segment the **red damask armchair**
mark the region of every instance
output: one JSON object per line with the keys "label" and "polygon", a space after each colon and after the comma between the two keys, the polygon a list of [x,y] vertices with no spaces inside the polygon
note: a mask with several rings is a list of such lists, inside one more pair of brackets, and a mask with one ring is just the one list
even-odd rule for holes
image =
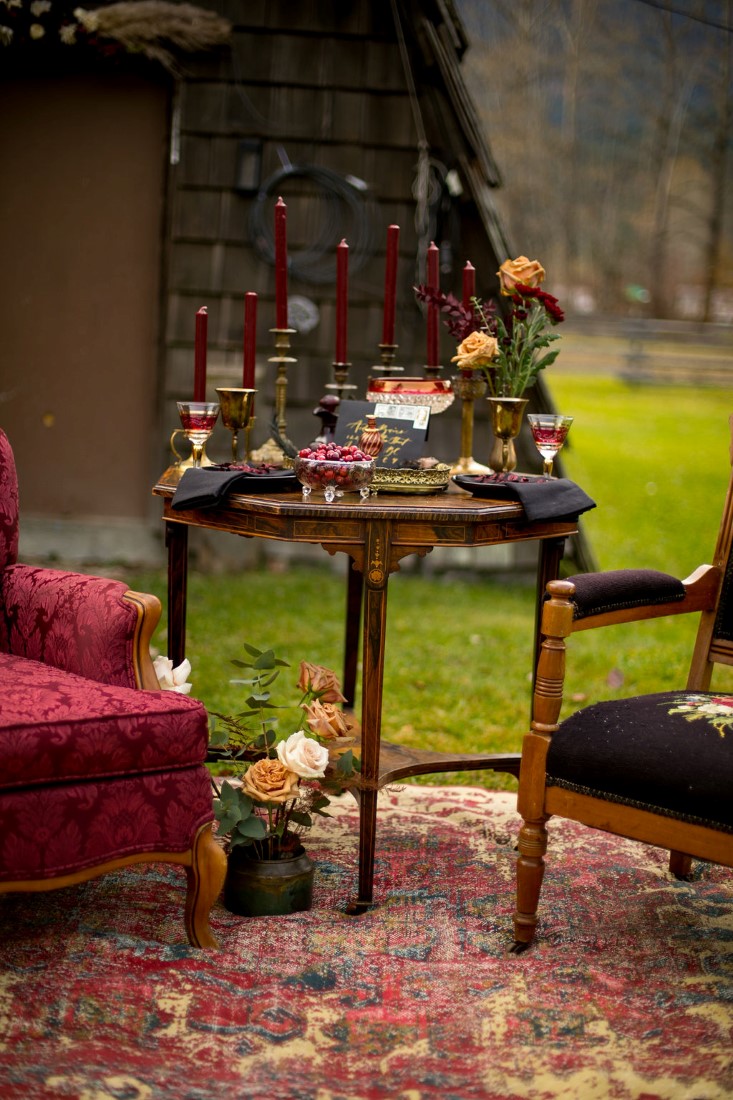
{"label": "red damask armchair", "polygon": [[159,861],[183,865],[188,879],[184,924],[191,944],[202,947],[217,946],[209,926],[209,912],[221,889],[226,865],[224,853],[212,834],[212,788],[204,762],[207,746],[207,718],[204,706],[180,693],[160,690],[149,652],[149,641],[160,616],[160,602],[153,596],[132,592],[120,581],[18,564],[18,488],[13,453],[5,433],[0,430],[0,892],[44,891],[81,882],[132,863]]}

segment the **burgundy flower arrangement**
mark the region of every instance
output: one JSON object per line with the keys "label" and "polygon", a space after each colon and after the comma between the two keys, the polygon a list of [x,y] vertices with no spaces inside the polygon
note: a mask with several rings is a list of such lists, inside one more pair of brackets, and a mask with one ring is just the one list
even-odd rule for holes
{"label": "burgundy flower arrangement", "polygon": [[534,384],[540,371],[555,361],[559,350],[543,351],[560,337],[548,329],[564,320],[564,313],[555,297],[539,288],[546,274],[540,263],[521,256],[514,260],[505,260],[498,273],[502,295],[509,299],[509,312],[504,316],[493,302],[485,303],[474,297],[468,307],[455,297],[423,285],[414,288],[418,300],[438,306],[448,331],[460,342],[453,360],[463,372],[482,371],[487,379],[489,394],[493,397],[519,397]]}

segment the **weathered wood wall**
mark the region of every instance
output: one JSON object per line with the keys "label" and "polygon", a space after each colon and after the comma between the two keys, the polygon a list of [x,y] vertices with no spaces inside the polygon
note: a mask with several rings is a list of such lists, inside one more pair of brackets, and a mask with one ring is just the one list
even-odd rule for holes
{"label": "weathered wood wall", "polygon": [[[192,385],[194,317],[200,305],[209,307],[209,385],[241,384],[243,294],[250,289],[259,293],[257,376],[259,417],[253,444],[267,437],[265,420],[274,400],[271,329],[274,322],[274,269],[257,243],[253,217],[271,234],[273,205],[280,193],[288,204],[288,241],[293,265],[288,294],[312,301],[320,318],[312,331],[294,336],[291,351],[298,361],[289,373],[288,432],[295,443],[308,442],[320,428],[311,412],[332,377],[335,317],[335,247],[343,236],[350,245],[349,375],[362,397],[371,365],[379,361],[386,233],[391,222],[401,226],[396,333],[399,360],[409,373],[421,373],[425,355],[425,325],[411,288],[425,277],[417,258],[431,238],[442,247],[442,287],[460,294],[461,268],[469,258],[477,270],[479,291],[492,290],[498,261],[470,189],[488,156],[463,130],[459,64],[464,42],[449,9],[442,4],[408,4],[398,12],[418,96],[412,100],[391,2],[332,3],[231,0],[211,5],[234,22],[231,48],[189,60],[172,112],[173,161],[170,172],[163,420],[174,426],[174,399],[189,394]],[[422,239],[416,229],[416,182],[421,122],[433,161],[432,190]],[[263,196],[237,190],[238,153],[242,140],[261,142]],[[342,199],[330,183],[294,175],[274,185],[269,182],[287,164],[333,173],[338,186],[353,177],[366,183],[366,191],[351,190],[353,204]],[[458,408],[436,420],[432,438],[448,460],[459,455]],[[445,78],[445,64],[452,66],[459,85],[451,100]],[[445,186],[446,173],[452,170],[463,192],[452,196]],[[448,374],[453,345],[446,333],[441,353]],[[442,44],[443,72],[436,57],[436,38]]]}

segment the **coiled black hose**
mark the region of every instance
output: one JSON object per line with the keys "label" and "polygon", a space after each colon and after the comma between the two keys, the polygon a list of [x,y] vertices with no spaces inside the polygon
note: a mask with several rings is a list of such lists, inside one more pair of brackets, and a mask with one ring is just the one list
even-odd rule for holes
{"label": "coiled black hose", "polygon": [[349,273],[358,272],[374,254],[375,245],[372,203],[365,190],[329,169],[308,165],[304,166],[288,165],[268,178],[258,192],[250,213],[250,232],[253,246],[260,258],[273,265],[275,260],[274,229],[271,201],[281,195],[287,201],[287,184],[294,179],[309,181],[318,188],[324,201],[320,205],[326,210],[321,219],[318,235],[305,249],[290,249],[288,259],[288,272],[307,283],[320,284],[336,282],[336,247],[345,238],[349,247]]}

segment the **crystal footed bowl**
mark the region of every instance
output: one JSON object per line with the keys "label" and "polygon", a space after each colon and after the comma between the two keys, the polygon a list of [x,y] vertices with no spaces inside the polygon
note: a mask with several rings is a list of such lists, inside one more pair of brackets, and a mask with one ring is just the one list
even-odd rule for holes
{"label": "crystal footed bowl", "polygon": [[416,405],[428,405],[434,415],[445,411],[453,402],[455,397],[450,379],[427,379],[415,377],[401,376],[397,378],[373,378],[369,381],[366,397],[368,401],[384,403]]}
{"label": "crystal footed bowl", "polygon": [[369,496],[369,487],[374,475],[375,466],[373,460],[325,460],[298,456],[294,460],[294,471],[303,488],[303,496],[306,500],[312,491],[323,492],[326,501],[330,503],[348,492],[359,492],[363,500]]}

